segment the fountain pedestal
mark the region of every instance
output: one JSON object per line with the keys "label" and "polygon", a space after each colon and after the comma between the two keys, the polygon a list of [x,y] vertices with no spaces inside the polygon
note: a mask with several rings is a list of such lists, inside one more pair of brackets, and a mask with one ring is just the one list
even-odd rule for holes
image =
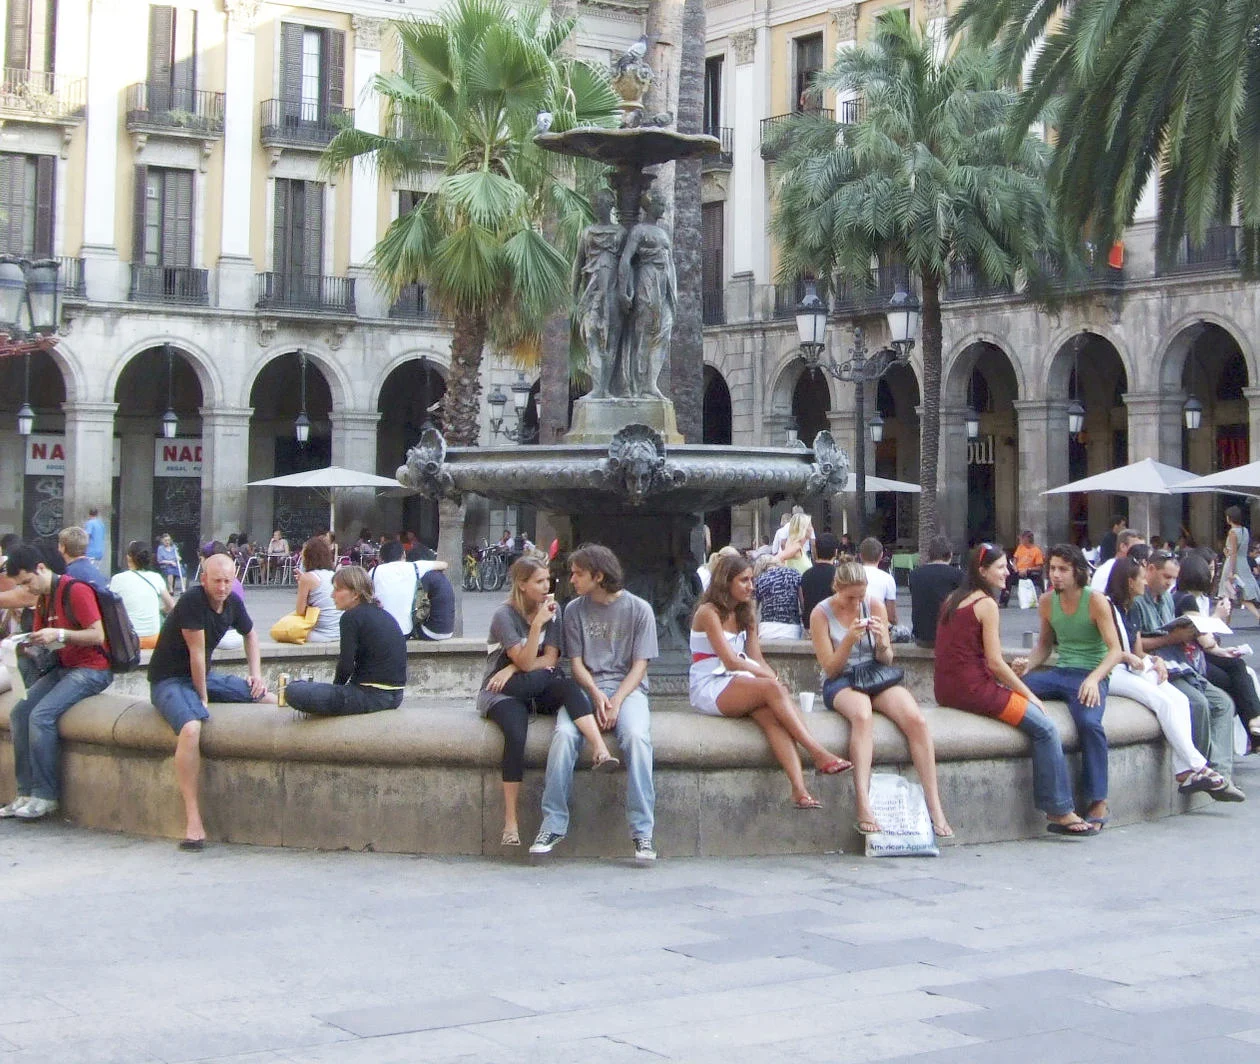
{"label": "fountain pedestal", "polygon": [[629,424],[646,425],[660,434],[666,444],[682,444],[685,440],[677,428],[674,405],[670,400],[648,397],[616,397],[600,399],[581,398],[574,403],[571,430],[564,436],[567,443],[609,443],[617,432]]}

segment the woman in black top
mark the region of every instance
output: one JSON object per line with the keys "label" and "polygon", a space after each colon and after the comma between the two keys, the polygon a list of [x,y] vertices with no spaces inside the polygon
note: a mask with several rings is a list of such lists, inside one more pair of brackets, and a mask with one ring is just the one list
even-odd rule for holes
{"label": "woman in black top", "polygon": [[337,571],[332,582],[332,597],[337,608],[343,611],[340,621],[340,653],[333,684],[297,680],[286,687],[286,704],[305,713],[325,715],[351,715],[396,708],[401,704],[406,680],[406,642],[397,623],[375,600],[370,577],[361,566],[346,566]]}

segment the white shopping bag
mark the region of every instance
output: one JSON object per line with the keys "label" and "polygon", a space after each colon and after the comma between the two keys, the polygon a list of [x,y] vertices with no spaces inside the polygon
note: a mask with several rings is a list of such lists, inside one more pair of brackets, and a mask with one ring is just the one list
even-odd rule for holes
{"label": "white shopping bag", "polygon": [[1018,582],[1017,588],[1018,604],[1020,609],[1034,608],[1037,604],[1037,597],[1035,587],[1030,578],[1021,578]]}
{"label": "white shopping bag", "polygon": [[887,774],[876,774],[871,777],[870,798],[873,813],[883,830],[878,834],[866,836],[865,851],[868,857],[919,856],[939,856],[939,850],[921,786],[899,775]]}

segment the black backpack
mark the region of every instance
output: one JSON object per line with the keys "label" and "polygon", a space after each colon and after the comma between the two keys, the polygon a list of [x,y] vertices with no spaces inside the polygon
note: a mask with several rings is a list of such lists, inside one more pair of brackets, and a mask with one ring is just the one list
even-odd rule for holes
{"label": "black backpack", "polygon": [[50,609],[58,585],[64,582],[66,586],[63,594],[62,603],[67,618],[76,629],[80,625],[73,612],[70,596],[70,591],[75,583],[84,583],[95,595],[102,622],[106,642],[103,648],[109,661],[111,671],[115,673],[127,673],[140,665],[140,642],[120,596],[108,588],[98,588],[85,581],[81,581],[68,576],[55,578],[50,594]]}

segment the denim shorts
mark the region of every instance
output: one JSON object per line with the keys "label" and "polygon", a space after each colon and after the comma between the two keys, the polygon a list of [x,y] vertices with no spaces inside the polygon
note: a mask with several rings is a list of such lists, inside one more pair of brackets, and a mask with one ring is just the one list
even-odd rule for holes
{"label": "denim shorts", "polygon": [[[188,722],[209,719],[209,715],[189,678],[175,677],[152,684],[150,690],[151,701],[162,717],[177,735]],[[210,702],[224,702],[247,703],[254,701],[248,682],[242,678],[229,675],[210,673],[206,679],[207,696]]]}
{"label": "denim shorts", "polygon": [[840,692],[851,687],[851,681],[846,669],[841,674],[824,682],[822,689],[823,703],[827,709],[835,711],[834,698]]}

